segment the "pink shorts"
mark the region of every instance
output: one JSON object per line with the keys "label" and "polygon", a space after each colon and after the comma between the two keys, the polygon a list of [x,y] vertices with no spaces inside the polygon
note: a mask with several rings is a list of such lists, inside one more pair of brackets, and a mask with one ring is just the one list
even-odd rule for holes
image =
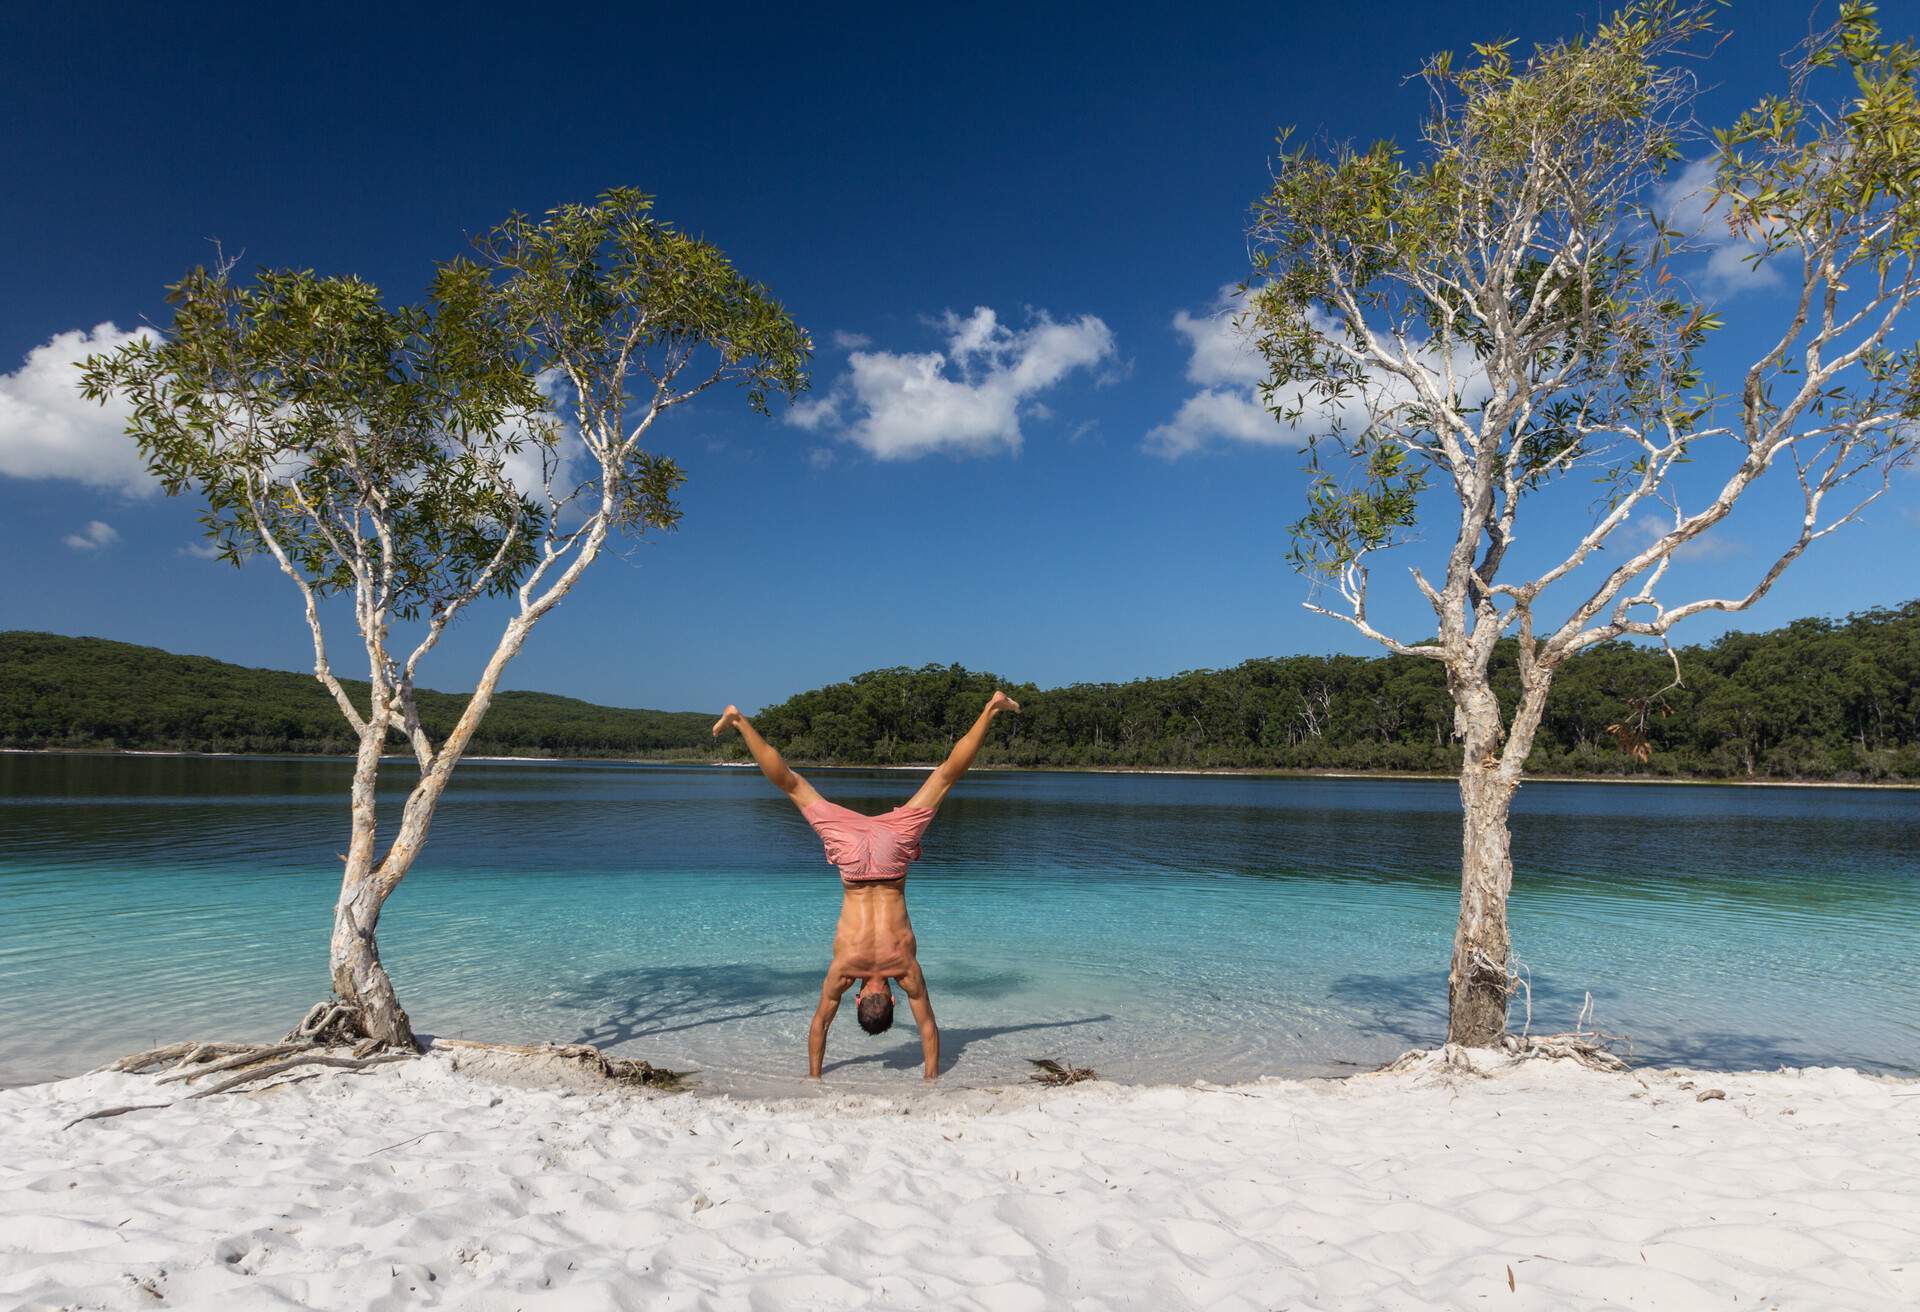
{"label": "pink shorts", "polygon": [[904,878],[909,865],[921,856],[920,839],[935,813],[932,808],[904,806],[874,817],[822,800],[804,807],[802,813],[822,839],[828,861],[837,866],[845,883],[886,881]]}

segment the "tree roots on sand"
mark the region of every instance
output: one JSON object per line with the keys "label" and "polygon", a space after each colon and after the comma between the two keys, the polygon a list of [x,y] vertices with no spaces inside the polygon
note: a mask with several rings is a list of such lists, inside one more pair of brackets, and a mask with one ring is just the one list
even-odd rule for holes
{"label": "tree roots on sand", "polygon": [[1466,1075],[1486,1077],[1495,1066],[1512,1066],[1531,1059],[1570,1060],[1590,1069],[1613,1073],[1629,1073],[1629,1063],[1604,1045],[1607,1037],[1585,1032],[1540,1036],[1504,1035],[1496,1047],[1474,1048],[1449,1043],[1436,1050],[1413,1049],[1379,1069],[1384,1073],[1423,1072],[1444,1075]]}
{"label": "tree roots on sand", "polygon": [[[263,1083],[302,1067],[322,1067],[356,1073],[381,1065],[411,1060],[420,1055],[415,1049],[389,1046],[366,1034],[357,1007],[337,999],[317,1003],[280,1042],[271,1044],[190,1041],[165,1045],[130,1055],[100,1069],[123,1073],[156,1075],[155,1086],[192,1083],[214,1076],[223,1077],[187,1093],[179,1102],[279,1086]],[[433,1045],[558,1057],[615,1084],[670,1089],[677,1088],[686,1074],[659,1068],[641,1060],[609,1057],[587,1044],[526,1046],[439,1038]],[[103,1108],[76,1118],[63,1128],[85,1121],[171,1106],[171,1101]]]}

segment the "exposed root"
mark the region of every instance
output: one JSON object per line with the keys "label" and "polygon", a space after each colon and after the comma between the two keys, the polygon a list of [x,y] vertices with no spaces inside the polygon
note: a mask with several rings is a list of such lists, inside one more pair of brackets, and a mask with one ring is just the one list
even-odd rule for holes
{"label": "exposed root", "polygon": [[1485,1078],[1488,1073],[1480,1068],[1473,1056],[1475,1050],[1459,1044],[1447,1043],[1437,1050],[1412,1049],[1379,1069],[1381,1073],[1423,1072],[1446,1076],[1470,1076]]}
{"label": "exposed root", "polygon": [[[1509,1066],[1533,1059],[1570,1060],[1586,1068],[1611,1073],[1630,1073],[1631,1067],[1625,1055],[1614,1050],[1616,1045],[1631,1053],[1631,1040],[1599,1030],[1592,1022],[1593,1000],[1588,992],[1572,1032],[1538,1036],[1526,1032],[1502,1035],[1497,1046],[1477,1049],[1449,1042],[1437,1051],[1414,1049],[1382,1067],[1381,1072],[1397,1073],[1417,1071],[1446,1076],[1487,1076],[1502,1063]],[[1528,1022],[1532,1018],[1529,991]]]}
{"label": "exposed root", "polygon": [[1601,1036],[1577,1032],[1542,1036],[1504,1036],[1500,1048],[1517,1061],[1533,1059],[1571,1060],[1590,1069],[1623,1074],[1630,1070],[1629,1062],[1605,1047]]}
{"label": "exposed root", "polygon": [[522,1045],[458,1039],[434,1038],[433,1046],[512,1054],[518,1056],[559,1059],[573,1064],[581,1070],[614,1083],[673,1091],[681,1088],[686,1078],[695,1072],[680,1072],[654,1066],[643,1060],[611,1057],[589,1044],[558,1044]]}
{"label": "exposed root", "polygon": [[375,1049],[383,1045],[369,1037],[356,1005],[336,999],[330,999],[315,1004],[299,1024],[284,1037],[283,1042],[305,1041],[325,1046],[359,1046],[371,1042]]}
{"label": "exposed root", "polygon": [[1590,1069],[1616,1073],[1629,1072],[1630,1064],[1623,1054],[1613,1050],[1617,1046],[1630,1056],[1632,1044],[1628,1037],[1600,1031],[1593,1021],[1594,1006],[1592,994],[1587,992],[1572,1032],[1544,1036],[1508,1035],[1501,1039],[1501,1048],[1517,1060],[1536,1058],[1572,1060]]}
{"label": "exposed root", "polygon": [[[418,1056],[412,1047],[392,1047],[365,1033],[359,1010],[351,1004],[331,998],[314,1006],[280,1043],[266,1044],[190,1041],[165,1045],[127,1056],[101,1069],[124,1073],[158,1075],[155,1085],[188,1084],[216,1074],[227,1077],[185,1095],[183,1102],[295,1082],[262,1083],[301,1067],[322,1067],[354,1073]],[[596,1078],[623,1085],[675,1090],[690,1073],[664,1069],[642,1060],[611,1057],[587,1044],[514,1045],[439,1039],[437,1045],[557,1058]],[[76,1118],[63,1126],[173,1105],[154,1103],[105,1108]]]}
{"label": "exposed root", "polygon": [[[299,1024],[276,1044],[190,1041],[165,1045],[130,1055],[102,1069],[131,1074],[159,1074],[156,1085],[193,1082],[212,1075],[227,1075],[222,1081],[188,1094],[185,1101],[245,1090],[300,1066],[321,1066],[353,1072],[417,1056],[412,1048],[385,1050],[390,1046],[366,1033],[357,1006],[331,998],[310,1008]],[[162,1103],[109,1108],[77,1118],[69,1124],[171,1105]],[[350,1056],[334,1055],[337,1048],[350,1048]]]}
{"label": "exposed root", "polygon": [[187,1055],[170,1073],[160,1077],[155,1084],[164,1084],[193,1080],[205,1075],[240,1069],[281,1056],[317,1046],[310,1043],[301,1042],[262,1047],[253,1047],[224,1059],[190,1068],[190,1064],[205,1059],[192,1054]]}
{"label": "exposed root", "polygon": [[128,1056],[99,1069],[124,1073],[146,1073],[165,1063],[175,1063],[175,1070],[193,1061],[200,1061],[215,1056],[251,1051],[260,1045],[233,1043],[185,1042],[158,1047]]}
{"label": "exposed root", "polygon": [[1070,1064],[1053,1059],[1026,1059],[1037,1069],[1029,1076],[1032,1081],[1048,1087],[1061,1087],[1099,1078],[1092,1068],[1075,1067]]}
{"label": "exposed root", "polygon": [[409,1054],[398,1052],[382,1054],[363,1059],[329,1056],[319,1052],[310,1052],[247,1071],[215,1085],[188,1095],[188,1100],[196,1100],[228,1092],[256,1080],[266,1079],[300,1066],[313,1065],[337,1068],[357,1072],[374,1066],[412,1059]]}

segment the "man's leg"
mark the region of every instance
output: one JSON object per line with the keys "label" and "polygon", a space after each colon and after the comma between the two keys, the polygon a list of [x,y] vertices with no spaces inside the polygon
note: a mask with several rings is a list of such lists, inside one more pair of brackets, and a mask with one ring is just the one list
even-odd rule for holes
{"label": "man's leg", "polygon": [[776,750],[771,747],[737,708],[730,704],[713,727],[713,735],[717,737],[728,728],[736,729],[744,740],[764,776],[791,799],[796,806],[803,808],[823,799],[807,781],[790,768]]}
{"label": "man's leg", "polygon": [[947,758],[930,776],[909,802],[910,806],[933,809],[938,807],[946,794],[971,765],[985,739],[993,719],[1004,710],[1019,711],[1018,703],[997,689],[972,727],[953,748]]}

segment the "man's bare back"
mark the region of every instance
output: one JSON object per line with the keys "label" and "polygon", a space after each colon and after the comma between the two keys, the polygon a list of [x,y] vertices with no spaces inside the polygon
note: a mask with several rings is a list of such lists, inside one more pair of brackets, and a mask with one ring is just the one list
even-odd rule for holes
{"label": "man's bare back", "polygon": [[936,1080],[939,1072],[939,1033],[917,956],[917,945],[905,903],[905,870],[919,855],[919,839],[947,793],[970,766],[994,718],[1003,711],[1020,711],[1017,702],[996,690],[974,724],[905,805],[880,816],[864,815],[826,801],[806,780],[795,773],[734,706],[729,706],[712,729],[715,736],[729,729],[738,730],[767,779],[789,797],[822,837],[829,858],[842,873],[843,901],[831,960],[809,1033],[809,1075],[820,1079],[827,1035],[846,990],[859,983],[858,1013],[862,1029],[878,1036],[892,1024],[892,982],[897,981],[909,999],[922,1042],[925,1080]]}
{"label": "man's bare back", "polygon": [[833,947],[832,969],[850,977],[897,977],[916,967],[917,944],[906,906],[905,879],[864,885],[843,885],[843,900]]}
{"label": "man's bare back", "polygon": [[925,1080],[937,1079],[939,1056],[938,1028],[917,958],[917,944],[907,911],[904,880],[843,885],[843,902],[834,941],[833,957],[823,981],[821,996],[809,1034],[809,1075],[820,1078],[827,1034],[845,991],[859,981],[862,1010],[871,1007],[891,1024],[891,981],[898,981],[909,1000],[922,1041]]}

